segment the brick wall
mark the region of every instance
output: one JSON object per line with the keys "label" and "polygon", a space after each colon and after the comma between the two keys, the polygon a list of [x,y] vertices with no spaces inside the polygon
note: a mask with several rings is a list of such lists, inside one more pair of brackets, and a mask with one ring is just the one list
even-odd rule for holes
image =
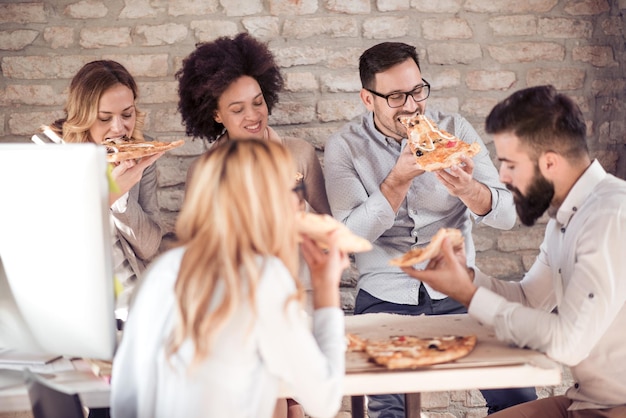
{"label": "brick wall", "polygon": [[[590,149],[609,171],[626,179],[626,67],[625,26],[626,0],[437,0],[83,0],[13,1],[0,3],[0,142],[26,141],[39,126],[60,116],[68,81],[85,62],[103,58],[118,60],[128,68],[140,84],[140,108],[148,112],[147,133],[167,141],[185,136],[176,107],[176,83],[173,75],[196,43],[244,31],[268,42],[282,68],[287,86],[269,122],[282,134],[300,136],[310,141],[321,152],[330,133],[364,109],[359,100],[358,55],[369,46],[385,40],[404,41],[418,46],[424,76],[434,86],[428,105],[463,114],[483,134],[483,119],[495,103],[521,87],[550,83],[575,98],[588,120]],[[533,262],[545,226],[545,219],[533,228],[517,226],[512,231],[498,231],[479,226],[474,230],[480,268],[502,279],[518,279]],[[172,151],[158,161],[159,202],[166,231],[171,232],[181,204],[186,170],[192,160],[206,148],[201,141],[188,140],[185,147]],[[430,417],[475,417],[484,413],[479,392],[455,392],[425,396],[424,406],[433,410]],[[352,269],[344,278],[342,294],[345,310],[353,307],[355,274]],[[492,152],[491,138],[482,135]]]}

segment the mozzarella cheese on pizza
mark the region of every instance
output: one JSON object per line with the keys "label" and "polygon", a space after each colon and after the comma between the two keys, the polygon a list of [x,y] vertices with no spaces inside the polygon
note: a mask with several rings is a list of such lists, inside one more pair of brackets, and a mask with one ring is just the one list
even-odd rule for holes
{"label": "mozzarella cheese on pizza", "polygon": [[480,150],[480,145],[476,143],[469,144],[463,141],[444,130],[439,129],[435,122],[429,119],[424,115],[419,114],[415,116],[404,116],[399,118],[400,122],[404,125],[407,131],[408,144],[420,168],[426,171],[434,171],[444,169],[461,163],[461,156],[474,157]]}

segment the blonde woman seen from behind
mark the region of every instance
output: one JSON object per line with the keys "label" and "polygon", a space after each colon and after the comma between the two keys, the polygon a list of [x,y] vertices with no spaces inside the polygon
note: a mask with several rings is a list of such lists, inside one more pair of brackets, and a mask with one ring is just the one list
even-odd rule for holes
{"label": "blonde woman seen from behind", "polygon": [[300,202],[295,192],[294,164],[285,147],[270,141],[229,141],[202,155],[195,167],[176,228],[181,245],[165,253],[152,264],[138,293],[114,362],[111,407],[112,417],[271,417],[282,380],[309,414],[318,417],[333,417],[340,407],[345,364],[344,317],[340,308],[338,289],[341,273],[349,265],[347,256],[332,245],[328,252],[321,251],[312,241],[305,239],[300,246],[311,272],[314,291],[312,328],[302,309],[303,289],[296,275],[298,268],[298,239],[294,224]]}

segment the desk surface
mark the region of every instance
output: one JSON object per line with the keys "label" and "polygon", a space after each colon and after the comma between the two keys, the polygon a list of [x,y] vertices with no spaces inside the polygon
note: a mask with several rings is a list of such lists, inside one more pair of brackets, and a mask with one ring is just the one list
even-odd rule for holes
{"label": "desk surface", "polygon": [[[346,331],[367,338],[383,338],[394,335],[413,335],[424,337],[475,334],[478,338],[477,346],[468,356],[454,362],[406,371],[390,371],[367,361],[364,353],[347,353],[344,395],[353,395],[395,393],[412,393],[457,390],[558,385],[561,381],[561,366],[539,352],[512,347],[498,341],[492,331],[466,315],[430,316],[409,316],[385,314],[368,314],[346,317]],[[54,372],[54,380],[79,393],[84,406],[95,408],[107,407],[109,403],[109,386],[106,381],[95,376],[84,361],[72,361],[73,370]],[[25,386],[21,385],[0,390],[0,412],[31,410]],[[289,389],[283,386],[281,395],[287,397],[291,394]]]}
{"label": "desk surface", "polygon": [[396,335],[412,335],[422,337],[436,337],[448,335],[476,335],[478,341],[476,347],[469,355],[454,362],[420,368],[415,370],[391,371],[368,361],[365,353],[347,353],[345,391],[346,395],[426,392],[477,389],[558,385],[561,381],[561,366],[540,352],[510,346],[497,340],[492,330],[482,325],[467,315],[423,316],[411,316],[387,314],[368,314],[346,317],[346,331],[365,338],[381,339]]}

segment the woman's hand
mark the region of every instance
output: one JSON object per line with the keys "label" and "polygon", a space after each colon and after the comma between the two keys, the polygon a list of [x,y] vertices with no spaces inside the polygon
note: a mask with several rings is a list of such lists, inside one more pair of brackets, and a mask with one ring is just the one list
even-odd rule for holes
{"label": "woman's hand", "polygon": [[329,247],[328,251],[320,249],[314,241],[303,235],[301,246],[303,256],[310,270],[313,289],[313,305],[315,309],[332,306],[335,307],[340,307],[339,286],[343,270],[349,266],[349,260],[347,254],[339,250],[337,243],[337,232],[331,232],[328,239]]}
{"label": "woman's hand", "polygon": [[109,193],[109,204],[110,206],[122,196],[126,193],[136,184],[140,181],[144,170],[164,154],[165,153],[160,153],[133,160],[126,160],[115,163],[111,175],[118,189],[116,192]]}

